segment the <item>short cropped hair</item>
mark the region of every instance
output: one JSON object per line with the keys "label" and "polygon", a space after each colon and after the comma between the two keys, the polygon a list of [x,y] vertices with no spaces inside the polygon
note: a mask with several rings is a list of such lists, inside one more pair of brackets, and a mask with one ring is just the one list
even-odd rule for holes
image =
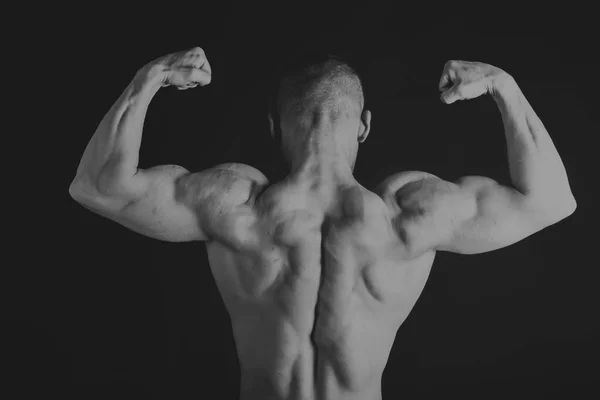
{"label": "short cropped hair", "polygon": [[276,99],[276,106],[279,116],[287,115],[300,116],[305,115],[318,108],[327,112],[332,120],[336,119],[352,111],[360,113],[364,105],[363,85],[357,72],[350,64],[337,55],[325,53],[323,54],[315,53],[313,54],[305,54],[290,63],[280,76]]}

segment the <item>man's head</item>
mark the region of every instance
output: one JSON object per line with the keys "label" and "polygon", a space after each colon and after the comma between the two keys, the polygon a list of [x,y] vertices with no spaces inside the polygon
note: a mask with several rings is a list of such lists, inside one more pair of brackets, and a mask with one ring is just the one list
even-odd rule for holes
{"label": "man's head", "polygon": [[358,144],[366,141],[370,128],[370,112],[364,109],[364,96],[362,82],[355,70],[339,57],[328,54],[312,54],[303,56],[286,67],[279,77],[269,117],[273,137],[280,139],[284,155],[288,158],[297,151],[308,135],[323,134],[334,135],[334,139],[344,150],[353,168],[358,149]]}

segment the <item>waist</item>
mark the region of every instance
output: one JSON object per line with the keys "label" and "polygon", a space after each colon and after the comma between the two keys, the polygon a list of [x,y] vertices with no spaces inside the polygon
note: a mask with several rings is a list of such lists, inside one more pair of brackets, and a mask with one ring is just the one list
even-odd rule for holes
{"label": "waist", "polygon": [[359,388],[348,388],[338,382],[332,370],[330,375],[318,376],[314,379],[310,377],[292,376],[283,378],[285,374],[279,375],[275,373],[263,374],[253,370],[242,370],[242,376],[240,388],[240,400],[347,400],[381,400],[381,377],[370,384]]}

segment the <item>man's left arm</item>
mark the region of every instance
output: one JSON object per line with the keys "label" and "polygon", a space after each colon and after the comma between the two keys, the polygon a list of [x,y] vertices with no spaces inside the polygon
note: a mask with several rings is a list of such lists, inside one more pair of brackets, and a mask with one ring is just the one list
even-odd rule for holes
{"label": "man's left arm", "polygon": [[407,184],[396,192],[397,203],[404,212],[399,227],[417,253],[431,249],[467,254],[483,253],[505,247],[565,218],[574,212],[576,205],[561,158],[544,126],[512,77],[502,70],[488,64],[460,61],[451,61],[446,64],[440,82],[441,98],[447,105],[457,100],[471,99],[487,93],[491,94],[500,110],[504,124],[512,186],[502,186],[490,178],[474,176],[465,177],[454,183],[431,177]]}
{"label": "man's left arm", "polygon": [[167,55],[151,62],[139,70],[130,84],[102,120],[88,144],[81,159],[76,175],[69,188],[70,195],[79,203],[90,210],[141,234],[161,240],[172,241],[207,240],[208,217],[214,215],[214,210],[233,198],[230,188],[237,179],[232,173],[216,168],[194,174],[179,166],[169,165],[145,169],[138,168],[139,153],[141,144],[144,119],[150,102],[161,87],[174,86],[181,90],[211,83],[211,69],[203,50],[197,47],[192,49]]}

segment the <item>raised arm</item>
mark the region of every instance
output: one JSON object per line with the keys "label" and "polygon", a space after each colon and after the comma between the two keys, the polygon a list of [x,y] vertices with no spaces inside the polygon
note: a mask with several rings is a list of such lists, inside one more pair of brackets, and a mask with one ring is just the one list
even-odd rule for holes
{"label": "raised arm", "polygon": [[513,244],[538,231],[565,218],[574,212],[576,203],[571,191],[563,163],[546,129],[512,77],[500,69],[487,64],[461,61],[451,61],[446,64],[440,82],[441,100],[449,105],[457,100],[470,99],[488,93],[492,95],[500,110],[504,124],[512,186],[502,186],[490,178],[472,176],[463,178],[453,184],[428,174],[410,173],[392,178],[389,192],[399,212],[396,222],[396,228],[415,255],[430,250],[440,250],[468,254],[487,252]]}
{"label": "raised arm", "polygon": [[143,67],[103,119],[86,148],[69,191],[74,199],[90,210],[115,221],[137,232],[160,240],[173,241],[204,240],[210,236],[211,221],[224,214],[227,209],[244,203],[248,198],[253,179],[262,179],[255,171],[248,174],[248,169],[231,166],[220,166],[193,175],[180,166],[160,166],[146,170],[138,169],[139,152],[141,144],[143,124],[148,106],[153,97],[161,87],[172,85],[181,90],[211,83],[211,70],[202,48],[194,48],[188,51],[172,54],[158,59]]}

